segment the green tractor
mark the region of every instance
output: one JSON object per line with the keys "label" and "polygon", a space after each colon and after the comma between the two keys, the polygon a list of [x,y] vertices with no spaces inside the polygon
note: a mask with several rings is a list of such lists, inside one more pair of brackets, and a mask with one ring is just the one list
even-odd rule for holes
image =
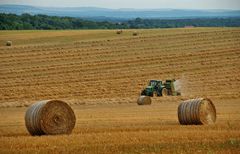
{"label": "green tractor", "polygon": [[175,96],[180,95],[180,92],[176,92],[175,89],[174,85],[175,79],[171,80],[167,80],[163,83],[162,81],[158,80],[150,80],[149,84],[148,85],[141,93],[141,95],[149,96],[153,97],[154,96]]}

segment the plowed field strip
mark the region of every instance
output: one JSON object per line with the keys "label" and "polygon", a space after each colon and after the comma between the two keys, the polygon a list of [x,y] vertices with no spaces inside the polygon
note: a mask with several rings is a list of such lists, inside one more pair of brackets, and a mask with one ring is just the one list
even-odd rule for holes
{"label": "plowed field strip", "polygon": [[[110,72],[91,74],[93,75],[87,74],[88,75],[81,74],[83,75],[79,75],[71,71],[62,73],[67,74],[72,78],[67,78],[63,76],[59,76],[56,74],[50,77],[55,80],[49,80],[48,76],[42,77],[44,78],[39,78],[36,80],[32,79],[30,80],[26,79],[24,80],[20,80],[16,79],[9,82],[0,82],[2,86],[0,88],[5,89],[3,88],[9,87],[13,87],[18,86],[22,87],[32,85],[45,85],[43,84],[50,85],[60,85],[66,83],[70,84],[73,83],[78,83],[76,82],[83,83],[94,82],[95,84],[99,82],[107,81],[110,82],[115,80],[116,79],[126,79],[130,78],[132,79],[140,76],[144,76],[145,72],[141,72],[141,70],[135,69],[130,69],[132,73],[129,72],[129,69],[126,68],[125,71],[119,71],[119,73],[114,75]],[[236,73],[238,70],[238,68],[233,66],[232,64],[228,65],[225,65],[224,68],[221,72],[230,73],[235,71]],[[164,71],[157,75],[159,76],[163,76],[163,74],[169,74],[173,72],[177,73],[178,71],[179,73],[183,72],[176,67],[175,69],[173,69],[169,72]],[[202,70],[208,70],[220,68],[223,68],[223,67],[224,66],[221,65],[217,66],[205,66],[200,69]],[[150,68],[146,68],[146,70],[150,70],[155,71],[159,70],[159,67],[155,67],[155,68],[150,65]],[[196,70],[197,69],[193,67],[192,69],[188,67],[188,71],[191,72]],[[214,79],[216,83],[216,81],[214,77],[213,78],[209,77],[209,81],[210,83]],[[155,73],[153,73],[149,72],[146,77],[151,76]],[[207,73],[201,73],[199,76],[206,74]],[[234,77],[235,76],[230,76],[229,80],[230,79]],[[97,75],[98,79],[99,80],[95,80]],[[166,70],[168,69],[161,68],[161,69]],[[227,70],[231,70],[232,71],[227,71]]]}
{"label": "plowed field strip", "polygon": [[[157,64],[162,67],[166,66],[166,62],[169,62],[169,65],[175,67],[180,67],[191,63],[191,65],[202,63],[200,64],[204,65],[218,63],[229,62],[227,61],[232,62],[236,64],[238,61],[240,54],[236,53],[238,50],[230,50],[232,51],[225,50],[221,50],[221,52],[217,53],[210,53],[201,53],[179,56],[178,55],[167,57],[158,56],[150,57],[146,57],[143,59],[129,59],[131,60],[126,59],[122,61],[119,60],[106,62],[97,61],[95,62],[90,62],[86,64],[82,63],[83,62],[78,63],[74,63],[58,65],[51,65],[47,67],[29,68],[13,69],[1,69],[0,72],[4,74],[9,77],[11,77],[11,75],[9,74],[18,75],[20,72],[22,75],[27,73],[34,74],[34,72],[44,72],[44,76],[45,75],[49,74],[47,72],[50,74],[57,74],[62,72],[62,74],[66,70],[70,71],[70,70],[78,72],[83,72],[87,71],[90,72],[96,70],[105,69],[109,71],[112,69],[116,68],[117,70],[121,70],[121,68],[128,67],[132,68],[130,67],[137,65],[139,68],[139,66],[143,66]],[[91,66],[91,69],[87,68]],[[26,77],[28,76],[23,76]]]}
{"label": "plowed field strip", "polygon": [[[209,44],[215,42],[213,43],[218,43],[213,40],[224,41],[236,41],[240,39],[240,33],[239,35],[233,36],[232,35],[223,37],[216,37],[216,36],[212,38],[195,38],[191,39],[191,42],[187,41],[190,39],[176,38],[172,39],[174,40],[168,40],[170,39],[166,38],[162,40],[149,40],[145,42],[144,40],[144,43],[150,42],[150,45],[154,46],[155,44],[153,43],[157,43],[159,45],[163,46],[163,47],[167,45],[180,44],[188,45],[193,44],[195,45],[205,43],[203,44],[207,43]],[[79,51],[74,50],[72,50],[76,48],[68,49],[57,49],[52,51],[47,48],[43,49],[36,52],[26,53],[23,52],[15,54],[11,52],[8,52],[8,54],[0,54],[0,58],[7,58],[16,57],[14,58],[21,57],[25,57],[27,54],[29,57],[40,56],[48,56],[48,57],[52,55],[52,56],[63,52],[60,51],[63,51],[69,54],[71,53],[78,52],[75,54],[79,54]],[[84,48],[82,49],[85,49],[81,52],[83,55],[83,51],[85,50],[88,54],[89,53],[89,49],[96,49],[97,52],[95,53],[91,50],[92,54],[96,54],[97,53],[102,54],[101,49],[99,52],[99,48],[101,48],[104,46],[108,47],[109,48],[105,48],[102,50],[113,49],[109,47],[121,48],[124,49],[129,44],[134,44],[138,46],[145,46],[149,44],[143,44],[143,42],[141,41],[139,42],[125,42],[122,44],[116,43],[107,43],[99,45],[100,46],[95,45],[91,47],[88,49]],[[8,57],[5,56],[9,55],[8,56]]]}
{"label": "plowed field strip", "polygon": [[[66,77],[68,76],[71,78],[75,77],[79,78],[81,76],[85,76],[85,72],[88,72],[86,77],[88,78],[91,76],[95,77],[98,76],[103,75],[101,76],[106,76],[110,74],[115,75],[111,72],[116,72],[119,74],[123,74],[127,72],[136,70],[140,72],[143,68],[143,70],[149,70],[147,69],[153,70],[154,68],[163,69],[167,69],[172,67],[173,72],[174,71],[180,71],[187,70],[183,68],[185,67],[183,66],[175,64],[177,65],[173,67],[171,65],[169,66],[159,66],[159,64],[157,64],[151,63],[147,65],[145,64],[144,63],[142,69],[139,69],[139,65],[131,65],[133,66],[124,65],[120,68],[116,67],[117,66],[112,67],[108,66],[106,70],[106,68],[101,68],[104,70],[100,72],[98,68],[89,70],[88,69],[84,71],[85,70],[80,71],[79,69],[73,70],[75,69],[66,69],[65,71],[62,69],[58,71],[55,72],[51,71],[47,73],[48,72],[39,72],[42,73],[38,75],[37,76],[38,72],[34,72],[27,74],[21,74],[12,76],[12,77],[13,78],[17,78],[13,81],[21,81],[23,82],[30,79],[33,80],[42,80],[46,79],[48,80],[49,76],[54,77],[51,79],[55,80],[55,77],[62,77],[68,79],[70,78]],[[227,64],[222,61],[215,62],[215,66],[213,62],[212,61],[211,65],[202,65],[200,68],[196,62],[195,66],[191,61],[192,66],[191,68],[196,69],[199,68],[203,69],[203,68],[211,66],[212,68],[215,67],[221,67],[226,66],[224,67],[231,66],[239,66],[239,62],[237,57],[235,63],[231,63]],[[5,83],[9,83],[5,81],[6,77],[2,77],[3,84]],[[68,75],[66,76],[62,76],[61,73],[67,74]],[[8,79],[10,79],[11,78],[8,74]],[[74,73],[77,74],[74,77]],[[21,79],[17,79],[20,77],[21,77]],[[188,71],[190,68],[187,69]]]}
{"label": "plowed field strip", "polygon": [[[173,34],[165,35],[156,35],[145,37],[130,38],[118,39],[114,39],[109,41],[107,40],[92,41],[86,42],[82,42],[79,44],[85,44],[82,47],[87,48],[89,47],[102,46],[104,42],[105,44],[108,43],[107,45],[113,45],[113,46],[122,44],[126,46],[126,42],[132,43],[137,42],[142,43],[142,41],[153,41],[155,40],[161,43],[161,41],[173,41],[184,40],[183,38],[187,39],[187,40],[191,38],[191,40],[193,40],[195,37],[200,38],[204,40],[205,39],[213,40],[218,38],[218,37],[223,38],[223,39],[229,37],[227,36],[233,37],[239,38],[240,32],[239,30],[229,30],[225,31],[214,31],[206,32],[198,33],[200,32],[188,33]],[[24,49],[31,53],[40,51],[43,52],[48,52],[49,50],[53,50],[57,51],[61,49],[65,50],[70,49],[74,49],[75,47],[76,46],[71,46],[68,44],[64,45],[60,45],[62,46],[57,45],[51,46],[53,45],[48,46],[46,45],[33,47],[37,50],[32,50],[31,46],[21,47],[6,48],[5,47],[6,51],[2,50],[1,52],[0,50],[0,56],[3,52],[5,55],[5,52],[13,54],[14,53],[24,54]],[[194,35],[192,39],[190,35]],[[78,48],[82,46],[78,44]],[[206,37],[210,36],[209,37],[211,38],[204,38]],[[21,52],[19,52],[19,49],[21,49]],[[161,39],[159,41],[158,37],[159,38]],[[87,44],[89,45],[87,47],[86,44]],[[218,36],[217,38],[214,37]],[[226,36],[222,36],[225,35],[227,35]]]}
{"label": "plowed field strip", "polygon": [[[98,57],[89,53],[89,56],[84,56],[86,57],[79,55],[70,55],[66,54],[65,56],[59,56],[61,57],[56,56],[51,58],[52,57],[38,58],[25,58],[20,60],[18,59],[9,59],[6,61],[5,62],[3,58],[0,62],[1,66],[17,65],[21,64],[22,66],[25,62],[27,64],[31,63],[32,64],[37,63],[38,65],[42,63],[46,63],[51,62],[56,63],[57,61],[61,63],[62,60],[75,60],[79,61],[80,59],[83,63],[85,60],[87,61],[95,59],[100,59],[104,58],[104,60],[111,60],[114,58],[120,59],[119,58],[119,56],[123,57],[127,57],[131,56],[136,57],[137,55],[140,56],[142,55],[151,53],[151,55],[156,56],[153,54],[158,54],[159,56],[159,52],[162,50],[161,55],[168,54],[171,52],[176,51],[176,50],[184,53],[185,52],[190,50],[193,52],[195,51],[193,50],[201,51],[201,49],[205,49],[206,51],[209,47],[210,51],[212,49],[212,45],[207,45],[205,44],[200,47],[196,48],[196,46],[190,46],[176,47],[176,49],[173,47],[169,48],[168,50],[164,51],[165,49],[155,49],[153,50],[152,48],[148,49],[146,48],[142,49],[142,48],[137,49],[133,49],[139,52],[133,52],[125,50],[123,51],[118,51],[118,53],[116,54],[112,54],[108,53],[105,57],[104,54],[100,57]],[[231,48],[233,47],[238,49],[240,46],[239,44],[236,44],[236,45],[231,42],[227,42],[229,43],[221,43],[215,47],[217,51],[220,47],[225,48]]]}

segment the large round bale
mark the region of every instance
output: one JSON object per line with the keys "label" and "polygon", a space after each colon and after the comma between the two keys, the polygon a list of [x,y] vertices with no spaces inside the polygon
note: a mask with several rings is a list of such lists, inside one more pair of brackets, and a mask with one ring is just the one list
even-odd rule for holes
{"label": "large round bale", "polygon": [[28,108],[25,115],[25,124],[27,128],[27,129],[31,135],[49,135],[66,134],[70,134],[72,131],[74,127],[76,122],[76,118],[74,113],[70,106],[66,103],[62,101],[58,100],[47,100],[43,101],[37,102]]}
{"label": "large round bale", "polygon": [[148,96],[143,96],[143,95],[139,97],[137,101],[137,104],[140,105],[150,105],[151,103],[151,98]]}
{"label": "large round bale", "polygon": [[136,31],[135,30],[132,34],[133,36],[137,36],[139,33]]}
{"label": "large round bale", "polygon": [[215,123],[216,119],[216,110],[214,105],[210,99],[204,98],[200,98],[196,99],[192,99],[184,101],[178,106],[178,119],[181,125],[189,125],[193,124],[197,125],[204,124],[204,125],[211,124]]}
{"label": "large round bale", "polygon": [[7,41],[6,44],[6,46],[12,46],[12,41]]}
{"label": "large round bale", "polygon": [[123,30],[118,30],[117,29],[116,34],[122,34],[123,32]]}

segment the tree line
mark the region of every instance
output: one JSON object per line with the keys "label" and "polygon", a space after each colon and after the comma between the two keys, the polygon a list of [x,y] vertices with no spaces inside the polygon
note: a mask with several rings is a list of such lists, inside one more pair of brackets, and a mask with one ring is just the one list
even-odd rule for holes
{"label": "tree line", "polygon": [[201,27],[240,27],[240,17],[232,18],[210,18],[176,19],[146,19],[138,18],[131,20],[120,22],[110,22],[108,21],[100,22],[84,20],[79,18],[67,17],[62,17],[42,15],[36,15],[24,14],[20,15],[0,13],[0,30],[47,30],[70,29],[128,29],[137,28],[135,29],[142,28],[176,28],[188,26]]}

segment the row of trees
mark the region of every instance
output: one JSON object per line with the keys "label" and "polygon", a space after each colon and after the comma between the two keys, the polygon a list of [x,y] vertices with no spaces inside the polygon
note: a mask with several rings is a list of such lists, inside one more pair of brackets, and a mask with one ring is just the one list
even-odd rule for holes
{"label": "row of trees", "polygon": [[135,20],[129,21],[128,20],[128,25],[132,28],[178,28],[187,26],[200,27],[240,27],[240,17],[238,18],[204,18],[186,19],[168,19],[164,20],[156,19],[146,19],[136,18]]}
{"label": "row of trees", "polygon": [[118,29],[141,28],[173,28],[189,26],[202,27],[240,27],[240,18],[209,18],[187,19],[146,19],[136,18],[135,20],[131,20],[119,23],[107,22],[109,21],[101,22],[89,21],[78,18],[66,17],[62,17],[42,15],[36,15],[24,14],[20,15],[0,13],[0,30],[27,30],[42,29],[46,30],[63,29]]}

